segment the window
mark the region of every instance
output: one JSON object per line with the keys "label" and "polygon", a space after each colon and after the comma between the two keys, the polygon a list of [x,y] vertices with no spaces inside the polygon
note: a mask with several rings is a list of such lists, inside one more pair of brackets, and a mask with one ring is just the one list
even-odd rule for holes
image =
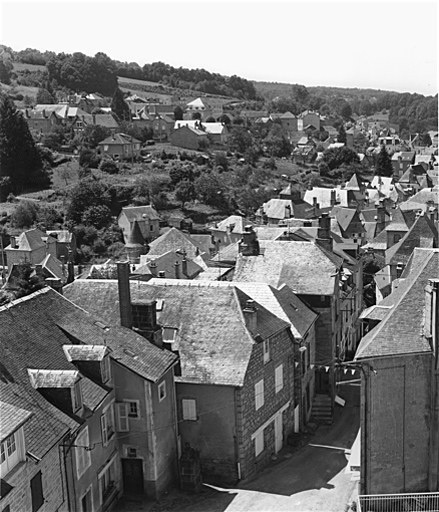
{"label": "window", "polygon": [[110,360],[109,355],[105,356],[101,362],[101,378],[103,383],[104,383],[108,382],[111,378],[111,373]]}
{"label": "window", "polygon": [[137,449],[134,447],[127,447],[126,452],[126,456],[129,458],[136,458],[137,456]]}
{"label": "window", "polygon": [[140,414],[139,413],[139,401],[129,401],[128,404],[128,416],[131,418],[139,418]]}
{"label": "window", "polygon": [[93,511],[92,504],[92,486],[90,486],[90,487],[82,497],[81,500],[81,512],[91,512]]}
{"label": "window", "polygon": [[125,402],[116,404],[117,422],[117,432],[129,432],[129,403]]}
{"label": "window", "polygon": [[164,381],[160,383],[158,387],[158,394],[159,400],[160,402],[164,400],[166,397],[166,381]]}
{"label": "window", "polygon": [[104,411],[101,417],[101,427],[102,439],[105,447],[114,435],[114,423],[113,404],[110,404]]}
{"label": "window", "polygon": [[267,363],[270,359],[270,349],[269,340],[264,340],[263,343],[263,359],[264,363]]}
{"label": "window", "polygon": [[98,476],[99,483],[100,489],[100,498],[101,504],[105,503],[108,498],[112,495],[116,488],[116,477],[115,458],[113,458],[106,466],[103,470]]}
{"label": "window", "polygon": [[183,420],[196,421],[197,421],[196,399],[182,399],[182,414]]}
{"label": "window", "polygon": [[152,225],[150,225],[150,231],[153,231],[154,230],[154,226]]}
{"label": "window", "polygon": [[42,483],[42,475],[40,470],[30,481],[31,489],[32,508],[32,512],[35,512],[40,509],[44,502],[44,499]]}
{"label": "window", "polygon": [[80,381],[77,381],[74,385],[72,389],[72,402],[73,412],[75,413],[79,411],[82,407],[82,396],[81,392]]}
{"label": "window", "polygon": [[263,406],[264,402],[264,383],[263,379],[261,380],[255,384],[255,406],[256,410],[257,410]]}
{"label": "window", "polygon": [[0,473],[3,477],[13,469],[20,461],[24,460],[24,435],[23,428],[21,428],[3,440],[0,445]]}
{"label": "window", "polygon": [[282,389],[284,385],[283,380],[283,366],[281,363],[275,370],[275,392],[277,393]]}
{"label": "window", "polygon": [[162,334],[163,342],[166,343],[171,343],[175,342],[175,341],[177,330],[176,328],[168,327],[163,327],[162,330]]}
{"label": "window", "polygon": [[88,427],[84,427],[86,428],[78,435],[74,444],[76,445],[75,449],[76,459],[76,470],[78,479],[83,475],[86,470],[91,464],[90,451],[84,447],[89,447],[89,434]]}
{"label": "window", "polygon": [[255,444],[255,456],[257,457],[264,449],[264,432],[263,430],[257,434],[254,440]]}

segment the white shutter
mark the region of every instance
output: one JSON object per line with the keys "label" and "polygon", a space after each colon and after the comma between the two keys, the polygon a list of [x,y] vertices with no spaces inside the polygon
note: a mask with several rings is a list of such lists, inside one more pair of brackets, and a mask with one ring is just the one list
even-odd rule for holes
{"label": "white shutter", "polygon": [[107,432],[107,419],[105,414],[101,415],[101,427],[102,439],[104,446],[106,446],[108,441]]}
{"label": "white shutter", "polygon": [[275,371],[275,392],[278,393],[283,387],[283,366],[282,364],[276,368]]}
{"label": "white shutter", "polygon": [[255,456],[258,456],[264,449],[264,432],[262,429],[262,431],[258,433],[254,440],[255,442]]}
{"label": "white shutter", "polygon": [[188,420],[197,421],[196,402],[194,399],[182,399],[182,406],[183,418],[184,420]]}
{"label": "white shutter", "polygon": [[118,432],[128,432],[129,430],[129,420],[128,416],[129,412],[129,404],[127,403],[116,403],[117,419],[117,428]]}
{"label": "white shutter", "polygon": [[78,479],[83,475],[85,471],[91,464],[90,452],[84,448],[89,446],[89,437],[88,426],[77,436],[75,443],[76,447],[75,449],[76,457],[76,467],[77,475]]}
{"label": "white shutter", "polygon": [[256,410],[263,406],[264,402],[264,383],[263,379],[261,380],[255,384],[255,406]]}

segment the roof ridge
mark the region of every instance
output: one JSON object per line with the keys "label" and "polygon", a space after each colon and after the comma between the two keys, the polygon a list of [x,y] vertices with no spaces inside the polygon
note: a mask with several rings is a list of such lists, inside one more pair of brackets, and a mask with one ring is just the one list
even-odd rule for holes
{"label": "roof ridge", "polygon": [[46,293],[53,289],[49,286],[45,286],[45,287],[30,294],[23,297],[18,298],[2,306],[0,306],[0,312],[7,310],[9,310],[12,306],[25,302],[34,298],[39,295]]}

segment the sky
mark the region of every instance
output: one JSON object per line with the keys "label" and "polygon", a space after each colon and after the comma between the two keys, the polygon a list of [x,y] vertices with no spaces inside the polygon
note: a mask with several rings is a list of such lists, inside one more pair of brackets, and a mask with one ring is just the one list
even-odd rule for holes
{"label": "sky", "polygon": [[438,87],[438,0],[423,1],[363,0],[336,1],[326,0],[265,0],[261,1],[247,0],[129,0],[123,1],[95,0],[57,1],[21,0],[0,0],[0,43],[18,51],[27,48],[69,53],[81,52],[91,56],[102,50],[112,59],[143,64],[161,61],[176,67],[199,68],[229,76],[234,74],[250,80],[330,86],[368,88],[435,95]]}

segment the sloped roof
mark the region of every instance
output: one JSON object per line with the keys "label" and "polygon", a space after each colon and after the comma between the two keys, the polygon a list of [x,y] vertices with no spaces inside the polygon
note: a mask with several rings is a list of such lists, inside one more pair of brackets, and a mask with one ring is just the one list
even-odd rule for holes
{"label": "sloped roof", "polygon": [[321,208],[327,208],[332,206],[331,201],[331,192],[335,191],[335,195],[336,203],[344,207],[349,207],[348,196],[348,190],[335,188],[334,189],[318,187],[312,187],[314,189],[305,191],[304,199],[308,204],[313,204],[314,197]]}
{"label": "sloped roof", "polygon": [[13,405],[2,401],[0,401],[0,416],[1,420],[0,425],[0,441],[2,441],[23,425],[32,415],[32,413],[19,407]]}
{"label": "sloped roof", "polygon": [[144,245],[144,240],[137,220],[134,220],[131,225],[130,231],[126,239],[126,241],[125,245],[127,248],[138,247],[143,247]]}
{"label": "sloped roof", "polygon": [[386,231],[405,231],[405,232],[409,230],[409,228],[403,215],[400,209],[396,208],[390,212],[392,213],[391,221],[385,228]]}
{"label": "sloped roof", "polygon": [[239,215],[232,215],[210,227],[216,231],[230,232],[230,229],[232,233],[238,234],[242,234],[246,225],[250,225],[254,226],[254,223],[243,217]]}
{"label": "sloped roof", "polygon": [[[46,247],[46,243],[42,240],[48,238],[46,233],[36,228],[35,228],[22,232],[16,240],[17,249],[12,249],[11,245],[7,245],[6,249],[25,251],[33,251],[40,248]],[[50,237],[53,242],[56,241]],[[50,242],[50,240],[47,241]]]}
{"label": "sloped roof", "polygon": [[[284,220],[290,218],[289,216],[304,219],[312,218],[319,215],[319,209],[316,213],[313,206],[304,200],[292,200],[288,199],[272,198],[261,206],[261,209],[266,216],[271,219]],[[287,212],[289,208],[289,214]]]}
{"label": "sloped roof", "polygon": [[54,238],[60,243],[72,243],[73,239],[73,233],[72,233],[67,230],[50,230],[46,231],[46,233]]}
{"label": "sloped roof", "polygon": [[[357,209],[343,208],[339,208],[336,215],[336,219],[342,229],[345,231],[347,230],[352,222],[356,222],[361,223]],[[362,226],[361,229],[357,229],[357,232],[363,232],[365,231]]]}
{"label": "sloped roof", "polygon": [[[249,297],[235,287],[221,288],[214,286],[214,282],[205,284],[201,281],[193,281],[162,279],[153,279],[147,283],[143,282],[131,283],[131,299],[137,303],[153,299],[163,301],[161,311],[157,312],[157,320],[160,325],[177,329],[175,349],[179,351],[182,374],[176,381],[222,385],[242,386],[253,346],[255,342],[246,327],[242,311]],[[110,322],[114,322],[118,314],[118,290],[117,281],[109,281],[77,280],[66,288],[66,295],[74,294],[76,299]],[[257,306],[258,310],[257,332],[264,338],[282,330],[289,325],[261,306]]]}
{"label": "sloped roof", "polygon": [[203,252],[201,247],[189,236],[176,228],[172,228],[149,244],[150,249],[148,255],[153,255],[158,256],[173,251],[180,251],[178,252],[186,251],[187,258],[193,259],[201,253]]}
{"label": "sloped roof", "polygon": [[141,144],[141,141],[135,138],[125,134],[121,133],[115,133],[115,134],[108,137],[99,143],[99,145],[119,145],[136,144]]}
{"label": "sloped roof", "polygon": [[176,274],[176,267],[175,263],[178,262],[179,266],[179,272],[180,278],[191,278],[204,270],[201,267],[191,259],[186,259],[187,271],[188,276],[185,276],[183,272],[183,265],[182,263],[184,256],[174,251],[170,251],[159,256],[147,255],[143,257],[142,261],[146,261],[145,265],[138,267],[133,274],[141,274],[145,273],[152,276],[151,268],[151,264],[153,261],[156,265],[156,273],[164,270],[166,278],[178,278]]}
{"label": "sloped roof", "polygon": [[150,205],[144,205],[146,206],[126,207],[122,208],[121,213],[120,211],[119,218],[124,214],[129,222],[149,220],[160,220],[160,217],[155,209]]}
{"label": "sloped roof", "polygon": [[400,209],[404,211],[409,210],[417,209],[421,209],[425,210],[427,201],[432,201],[437,207],[439,202],[439,187],[435,187],[430,189],[423,189],[418,192],[407,200],[399,205]]}
{"label": "sloped roof", "polygon": [[[404,284],[404,288],[394,302],[394,306],[380,323],[363,337],[358,348],[355,359],[362,359],[418,353],[427,353],[431,352],[430,344],[423,334],[424,309],[425,305],[425,287],[428,283],[428,279],[437,278],[439,265],[439,250],[428,250],[428,257],[424,259],[420,267],[412,271]],[[387,299],[393,300],[391,293]]]}
{"label": "sloped roof", "polygon": [[350,179],[346,184],[345,189],[348,190],[353,190],[360,191],[362,187],[361,185],[361,181],[357,173],[354,173]]}
{"label": "sloped roof", "polygon": [[235,281],[247,281],[265,282],[276,288],[283,284],[287,284],[296,294],[313,295],[333,295],[335,286],[335,277],[342,262],[341,258],[329,254],[316,244],[312,242],[284,241],[274,241],[260,240],[261,255],[257,256],[248,256],[238,255],[234,276]]}
{"label": "sloped roof", "polygon": [[391,247],[386,252],[386,264],[391,264],[406,263],[410,257],[413,251],[416,247],[425,248],[430,248],[437,247],[438,243],[438,231],[435,223],[430,220],[428,216],[424,215],[420,215],[410,229],[398,243]]}

